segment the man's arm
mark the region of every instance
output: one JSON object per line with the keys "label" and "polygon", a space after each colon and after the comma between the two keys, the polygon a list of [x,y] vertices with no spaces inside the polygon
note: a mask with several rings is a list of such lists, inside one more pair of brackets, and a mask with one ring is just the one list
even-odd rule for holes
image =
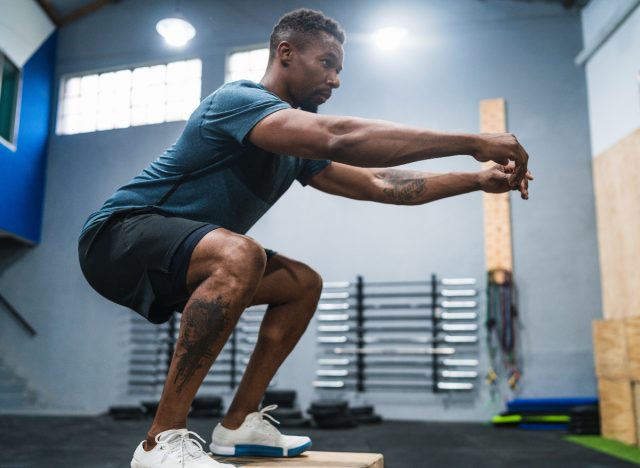
{"label": "man's arm", "polygon": [[384,121],[338,116],[324,116],[293,109],[286,109],[272,113],[259,122],[249,134],[250,141],[257,146],[271,152],[315,159],[326,159],[358,167],[391,167],[422,160],[454,155],[471,155],[481,162],[492,161],[505,165],[510,161],[516,162],[516,170],[510,179],[511,187],[526,183],[526,176],[528,155],[512,134],[499,134],[483,135],[440,133]]}
{"label": "man's arm", "polygon": [[[511,190],[508,179],[514,168],[513,162],[506,167],[498,165],[483,171],[471,173],[454,173],[438,174],[425,172],[404,170],[359,168],[334,162],[320,173],[310,179],[310,185],[324,192],[353,199],[400,205],[418,205],[444,198],[480,190],[493,193],[499,193]],[[521,190],[522,198],[528,198],[528,193]],[[527,179],[532,180],[531,173],[526,174]]]}

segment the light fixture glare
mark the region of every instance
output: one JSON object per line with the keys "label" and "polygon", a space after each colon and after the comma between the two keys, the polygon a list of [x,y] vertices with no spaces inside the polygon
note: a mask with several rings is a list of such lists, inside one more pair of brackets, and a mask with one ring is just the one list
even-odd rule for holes
{"label": "light fixture glare", "polygon": [[196,32],[195,28],[190,23],[183,19],[174,17],[161,19],[157,24],[156,27],[157,32],[163,37],[168,44],[175,47],[179,47],[183,46],[195,36]]}
{"label": "light fixture glare", "polygon": [[386,27],[378,30],[373,34],[373,40],[378,47],[383,50],[392,50],[398,47],[402,41],[408,35],[408,31],[404,28],[390,27]]}

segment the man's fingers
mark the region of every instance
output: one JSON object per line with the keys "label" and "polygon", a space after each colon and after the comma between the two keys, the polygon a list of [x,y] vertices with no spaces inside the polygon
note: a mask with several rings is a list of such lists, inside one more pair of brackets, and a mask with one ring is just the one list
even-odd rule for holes
{"label": "man's fingers", "polygon": [[527,162],[528,156],[524,153],[523,161],[517,161],[515,167],[515,171],[512,177],[512,187],[519,187],[521,181],[526,179],[526,175],[528,171],[527,166]]}
{"label": "man's fingers", "polygon": [[519,184],[515,186],[516,187],[510,185],[510,190],[514,191],[518,191],[521,195],[522,200],[523,199],[528,199],[528,181],[524,178]]}
{"label": "man's fingers", "polygon": [[494,166],[494,170],[495,169],[506,174],[511,174],[514,172],[515,166],[511,161],[508,165],[504,166],[498,165]]}
{"label": "man's fingers", "polygon": [[526,200],[526,198],[527,200],[529,195],[528,192],[528,182],[527,178],[526,178],[521,181],[520,188],[521,198]]}
{"label": "man's fingers", "polygon": [[518,149],[516,161],[516,167],[520,170],[517,171],[521,179],[526,178],[526,174],[528,171],[528,164],[529,156],[525,149],[518,143]]}
{"label": "man's fingers", "polygon": [[510,175],[509,180],[510,187],[513,189],[517,189],[522,179],[523,178],[519,175],[519,171],[516,170],[515,172]]}

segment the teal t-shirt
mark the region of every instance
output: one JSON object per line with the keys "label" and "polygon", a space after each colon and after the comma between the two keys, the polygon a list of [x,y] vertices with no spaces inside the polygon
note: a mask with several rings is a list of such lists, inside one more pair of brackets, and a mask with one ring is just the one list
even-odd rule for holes
{"label": "teal t-shirt", "polygon": [[204,99],[188,120],[179,139],[135,178],[115,192],[98,211],[90,215],[83,228],[82,232],[108,217],[111,213],[125,209],[155,207],[170,215],[218,225],[237,233],[246,233],[271,206],[279,199],[296,179],[305,186],[309,178],[323,170],[331,161],[314,160],[271,153],[257,147],[247,140],[246,136],[259,121],[268,115],[279,110],[290,108],[288,104],[259,84],[245,80],[226,84]]}

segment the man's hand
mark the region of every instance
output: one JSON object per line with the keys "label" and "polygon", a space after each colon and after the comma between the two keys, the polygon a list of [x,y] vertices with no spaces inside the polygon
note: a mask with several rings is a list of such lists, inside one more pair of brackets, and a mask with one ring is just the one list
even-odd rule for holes
{"label": "man's hand", "polygon": [[516,166],[512,161],[505,166],[497,164],[490,168],[479,173],[480,185],[482,190],[488,193],[503,193],[512,190],[518,190],[521,194],[522,199],[528,199],[528,181],[533,180],[533,176],[529,170],[525,171],[525,177],[517,187],[512,187],[510,181],[510,177],[514,174]]}
{"label": "man's hand", "polygon": [[477,160],[481,162],[493,161],[503,166],[507,166],[511,160],[515,163],[515,169],[510,172],[508,179],[510,188],[520,190],[524,197],[528,187],[527,168],[529,156],[513,134],[507,133],[499,133],[495,134],[479,134],[479,146],[477,151],[472,155]]}

